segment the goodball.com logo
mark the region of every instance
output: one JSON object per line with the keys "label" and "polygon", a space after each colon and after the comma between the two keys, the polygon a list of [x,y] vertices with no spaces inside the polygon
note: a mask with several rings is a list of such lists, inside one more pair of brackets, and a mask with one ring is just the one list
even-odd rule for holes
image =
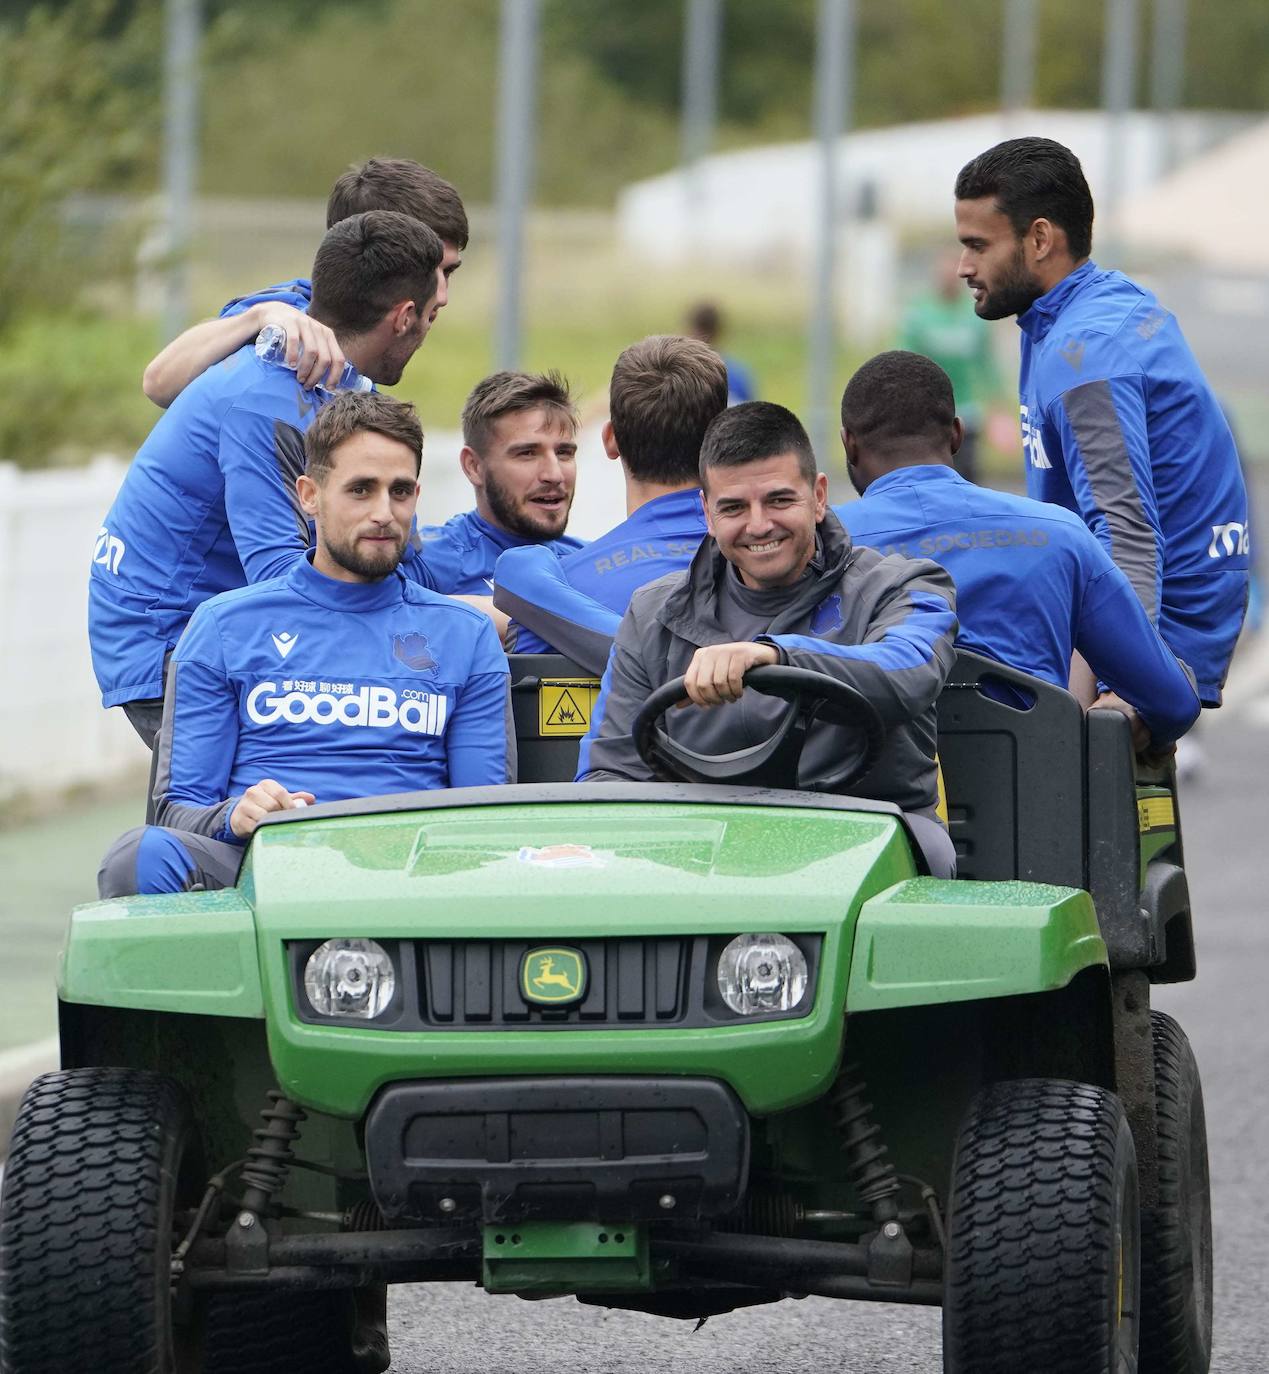
{"label": "goodball.com logo", "polygon": [[295,724],[340,725],[351,727],[387,728],[398,726],[411,733],[439,736],[443,732],[447,711],[447,699],[444,694],[422,693],[399,702],[395,690],[385,686],[363,686],[358,691],[344,695],[321,692],[313,693],[295,690],[279,695],[276,682],[262,681],[252,689],[246,701],[247,714],[256,724],[267,725],[283,722]]}

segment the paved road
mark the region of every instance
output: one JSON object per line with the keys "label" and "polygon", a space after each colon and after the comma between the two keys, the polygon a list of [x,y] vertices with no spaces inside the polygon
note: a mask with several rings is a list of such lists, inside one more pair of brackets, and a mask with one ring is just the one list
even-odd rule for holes
{"label": "paved road", "polygon": [[[1263,1374],[1269,1367],[1269,1212],[1264,1185],[1269,1170],[1269,884],[1265,879],[1269,801],[1269,697],[1259,697],[1205,726],[1206,773],[1184,794],[1187,859],[1199,925],[1200,977],[1194,984],[1159,990],[1155,1004],[1180,1019],[1193,1041],[1205,1084],[1213,1176],[1216,1249],[1215,1374]],[[698,1374],[757,1368],[848,1374],[933,1374],[940,1369],[938,1311],[809,1299],[713,1318],[703,1329],[646,1316],[587,1308],[570,1299],[533,1303],[487,1296],[479,1289],[451,1285],[393,1290],[393,1370],[401,1374],[626,1374],[657,1374],[686,1366]]]}

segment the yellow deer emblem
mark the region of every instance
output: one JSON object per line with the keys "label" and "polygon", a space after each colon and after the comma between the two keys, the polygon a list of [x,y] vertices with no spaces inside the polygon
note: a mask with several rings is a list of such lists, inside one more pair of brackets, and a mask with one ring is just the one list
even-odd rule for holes
{"label": "yellow deer emblem", "polygon": [[557,1004],[579,1000],[584,995],[586,980],[586,967],[584,957],[579,950],[562,948],[532,950],[525,955],[521,971],[521,991],[527,1001],[542,1004]]}

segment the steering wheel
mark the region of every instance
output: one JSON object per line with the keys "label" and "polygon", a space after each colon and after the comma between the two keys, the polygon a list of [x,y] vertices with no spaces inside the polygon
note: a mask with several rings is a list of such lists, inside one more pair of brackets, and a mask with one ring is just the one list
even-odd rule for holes
{"label": "steering wheel", "polygon": [[859,730],[863,737],[863,751],[829,776],[816,781],[816,791],[841,791],[866,774],[876,762],[885,743],[886,728],[875,706],[858,690],[826,674],[781,664],[751,668],[743,678],[744,685],[766,695],[784,698],[789,704],[769,739],[747,748],[716,755],[699,753],[671,739],[658,723],[665,712],[687,698],[684,677],[678,677],[657,688],[646,700],[635,721],[631,737],[642,760],[658,774],[678,781],[792,788],[798,787],[800,759],[812,725],[821,721]]}

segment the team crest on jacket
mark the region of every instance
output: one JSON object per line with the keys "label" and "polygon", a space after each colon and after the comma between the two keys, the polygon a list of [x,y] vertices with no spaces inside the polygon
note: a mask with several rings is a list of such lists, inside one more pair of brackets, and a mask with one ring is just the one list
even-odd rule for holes
{"label": "team crest on jacket", "polygon": [[393,654],[395,658],[413,670],[421,672],[431,671],[437,668],[437,662],[430,654],[427,636],[417,631],[406,634],[393,636]]}
{"label": "team crest on jacket", "polygon": [[816,607],[811,619],[810,627],[813,634],[820,635],[843,628],[843,620],[840,595],[835,594],[829,596]]}

